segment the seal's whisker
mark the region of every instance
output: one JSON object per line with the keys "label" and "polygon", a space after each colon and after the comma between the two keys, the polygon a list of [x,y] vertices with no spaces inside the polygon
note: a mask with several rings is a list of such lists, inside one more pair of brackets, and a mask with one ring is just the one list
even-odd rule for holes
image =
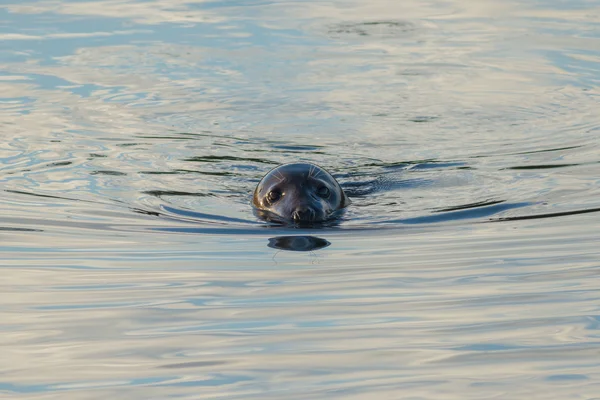
{"label": "seal's whisker", "polygon": [[281,171],[276,170],[274,171],[277,175],[274,176],[278,179],[279,179],[279,183],[281,183],[285,181],[285,178],[281,172]]}

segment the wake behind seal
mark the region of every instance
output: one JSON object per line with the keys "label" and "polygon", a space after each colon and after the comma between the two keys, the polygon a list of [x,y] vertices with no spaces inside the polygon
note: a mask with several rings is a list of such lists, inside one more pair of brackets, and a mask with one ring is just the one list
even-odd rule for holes
{"label": "wake behind seal", "polygon": [[333,218],[337,211],[341,210],[349,205],[350,201],[334,177],[322,168],[316,165],[308,163],[291,163],[278,166],[267,173],[261,180],[254,191],[253,202],[257,215],[263,219],[282,223],[307,224],[324,222]]}

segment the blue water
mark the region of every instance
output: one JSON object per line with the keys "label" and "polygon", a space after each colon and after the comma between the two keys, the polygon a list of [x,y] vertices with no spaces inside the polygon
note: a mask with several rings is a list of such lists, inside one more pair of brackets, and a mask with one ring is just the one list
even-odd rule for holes
{"label": "blue water", "polygon": [[[0,243],[0,352],[0,397],[24,399],[374,399],[597,399],[600,392],[600,233],[600,113],[600,1],[440,2],[268,1],[37,1],[5,2],[0,9]],[[353,201],[337,225],[311,229],[274,226],[257,219],[249,202],[255,185],[270,168],[289,161],[315,162],[334,174]]]}

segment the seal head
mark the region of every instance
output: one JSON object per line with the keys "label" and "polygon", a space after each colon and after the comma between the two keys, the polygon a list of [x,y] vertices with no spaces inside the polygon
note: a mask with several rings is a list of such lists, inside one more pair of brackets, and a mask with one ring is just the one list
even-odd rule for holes
{"label": "seal head", "polygon": [[350,201],[334,177],[322,168],[316,165],[308,163],[292,163],[278,166],[267,173],[258,184],[253,194],[253,204],[257,211],[258,216],[264,219],[277,222],[302,224],[327,221],[331,218],[333,213],[348,206]]}

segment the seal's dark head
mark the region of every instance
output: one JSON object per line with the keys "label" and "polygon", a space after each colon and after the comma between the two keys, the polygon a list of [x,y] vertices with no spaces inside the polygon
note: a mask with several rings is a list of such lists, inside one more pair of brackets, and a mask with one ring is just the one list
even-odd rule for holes
{"label": "seal's dark head", "polygon": [[253,198],[253,204],[258,211],[258,215],[264,219],[287,223],[297,223],[302,224],[327,221],[335,211],[340,210],[349,205],[350,201],[336,180],[326,171],[317,165],[306,163],[293,163],[279,166],[273,169],[265,175],[256,187]]}

